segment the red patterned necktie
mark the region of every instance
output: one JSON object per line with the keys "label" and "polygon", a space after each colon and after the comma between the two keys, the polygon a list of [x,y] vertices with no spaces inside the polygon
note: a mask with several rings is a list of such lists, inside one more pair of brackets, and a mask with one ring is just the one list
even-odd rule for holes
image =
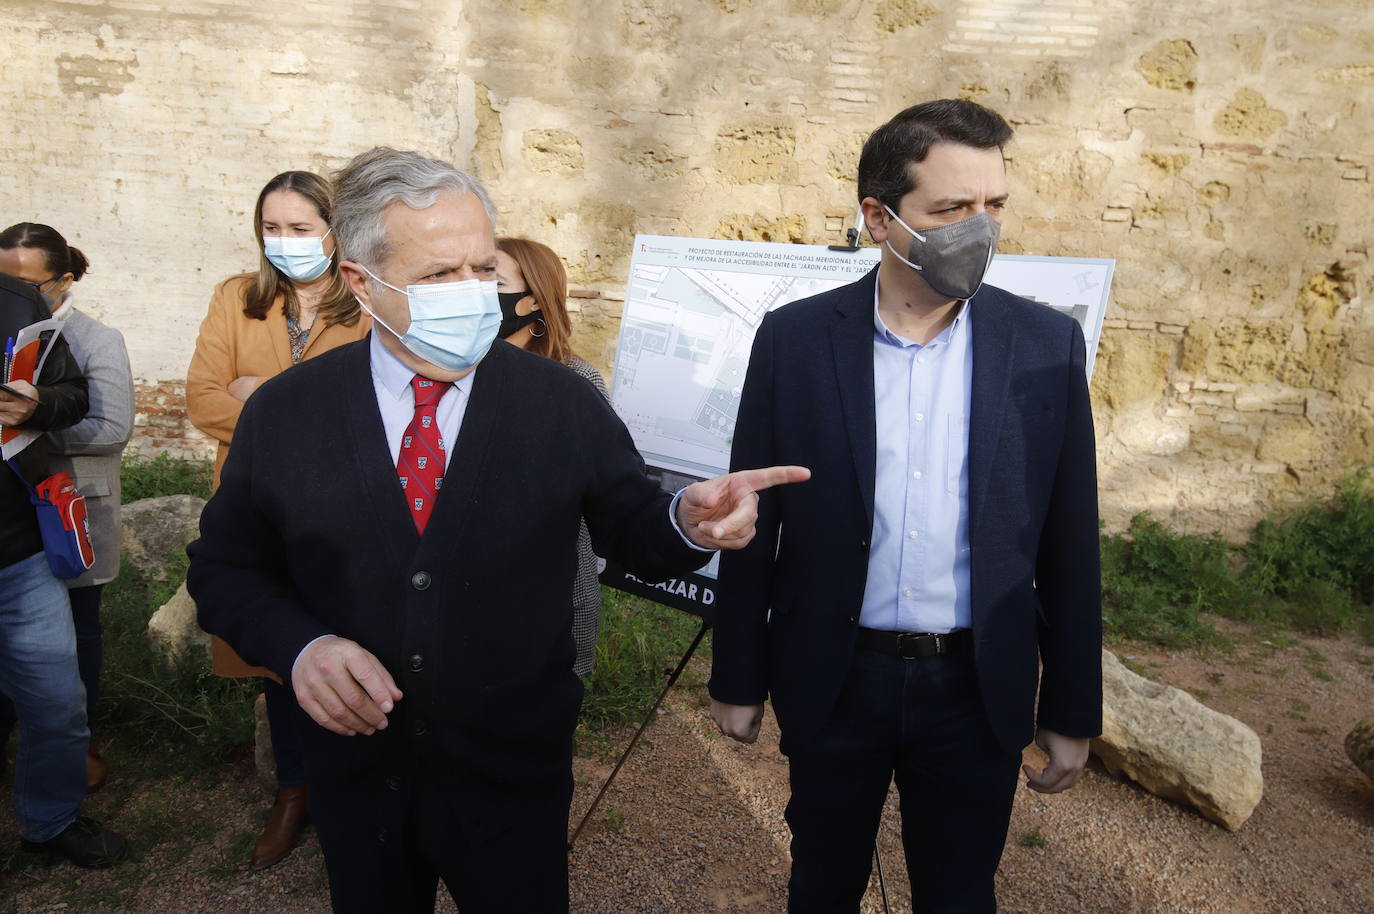
{"label": "red patterned necktie", "polygon": [[453,384],[435,382],[417,375],[411,381],[414,394],[414,414],[403,435],[397,466],[399,479],[418,532],[423,535],[442,484],[445,471],[445,442],[440,433],[436,413],[438,403]]}

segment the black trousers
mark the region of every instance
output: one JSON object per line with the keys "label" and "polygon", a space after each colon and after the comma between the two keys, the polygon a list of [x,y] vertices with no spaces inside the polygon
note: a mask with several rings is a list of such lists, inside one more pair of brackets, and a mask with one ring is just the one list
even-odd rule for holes
{"label": "black trousers", "polygon": [[334,914],[433,914],[439,880],[443,881],[462,914],[568,914],[568,813],[573,787],[570,762],[566,774],[520,787],[466,785],[457,789],[423,778],[410,788],[390,778],[388,789],[405,805],[397,810],[350,787],[334,788],[311,781],[308,802],[326,860]]}
{"label": "black trousers", "polygon": [[993,880],[1005,842],[1021,756],[999,747],[982,711],[972,654],[914,660],[858,649],[838,704],[816,741],[788,748],[792,795],[785,814],[793,835],[789,914],[855,914],[869,881],[876,835],[888,789],[894,777],[900,794],[903,845],[912,889],[912,911],[969,914],[996,911]]}

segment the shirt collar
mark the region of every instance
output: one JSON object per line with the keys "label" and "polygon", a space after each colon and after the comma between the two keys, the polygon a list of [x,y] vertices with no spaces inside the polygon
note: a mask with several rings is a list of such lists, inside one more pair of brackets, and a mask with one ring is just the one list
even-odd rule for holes
{"label": "shirt collar", "polygon": [[[406,366],[382,344],[378,332],[375,328],[370,335],[370,359],[372,374],[385,390],[398,400],[404,397],[408,397],[412,380],[415,376],[415,372]],[[476,369],[451,384],[465,395],[469,394],[476,373]]]}
{"label": "shirt collar", "polygon": [[59,320],[66,320],[74,309],[74,294],[69,290],[62,294],[61,304],[52,312],[52,318]]}
{"label": "shirt collar", "polygon": [[[900,336],[891,331],[882,319],[879,309],[879,283],[875,282],[873,312],[875,333],[880,340],[896,346],[921,346],[915,342]],[[961,328],[971,306],[971,299],[963,299],[958,312],[949,326],[926,345],[948,342]]]}

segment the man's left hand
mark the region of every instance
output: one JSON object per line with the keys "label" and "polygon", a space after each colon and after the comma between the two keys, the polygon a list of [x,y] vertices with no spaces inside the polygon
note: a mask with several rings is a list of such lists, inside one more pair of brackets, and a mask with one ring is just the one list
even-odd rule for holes
{"label": "man's left hand", "polygon": [[31,417],[38,404],[39,394],[35,387],[26,381],[17,380],[7,383],[12,389],[32,399],[13,396],[0,389],[0,426],[17,427]]}
{"label": "man's left hand", "polygon": [[677,505],[677,521],[684,534],[696,545],[705,549],[741,549],[751,541],[754,535],[757,516],[758,491],[784,484],[807,481],[811,475],[808,468],[797,466],[775,466],[759,469],[739,471],[692,484],[685,490]]}
{"label": "man's left hand", "polygon": [[1023,765],[1028,787],[1041,793],[1057,793],[1071,788],[1081,779],[1089,753],[1089,740],[1085,738],[1072,738],[1042,728],[1037,731],[1035,742],[1048,756],[1048,762],[1043,770],[1037,772],[1031,765]]}

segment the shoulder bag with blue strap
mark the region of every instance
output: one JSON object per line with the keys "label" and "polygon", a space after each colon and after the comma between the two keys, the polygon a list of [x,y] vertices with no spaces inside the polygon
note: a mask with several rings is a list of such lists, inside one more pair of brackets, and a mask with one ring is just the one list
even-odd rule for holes
{"label": "shoulder bag with blue strap", "polygon": [[85,498],[78,493],[71,474],[63,470],[39,482],[37,486],[30,484],[12,459],[6,462],[28,489],[31,503],[35,507],[47,561],[54,575],[61,579],[77,578],[91,568],[95,559],[89,528]]}

